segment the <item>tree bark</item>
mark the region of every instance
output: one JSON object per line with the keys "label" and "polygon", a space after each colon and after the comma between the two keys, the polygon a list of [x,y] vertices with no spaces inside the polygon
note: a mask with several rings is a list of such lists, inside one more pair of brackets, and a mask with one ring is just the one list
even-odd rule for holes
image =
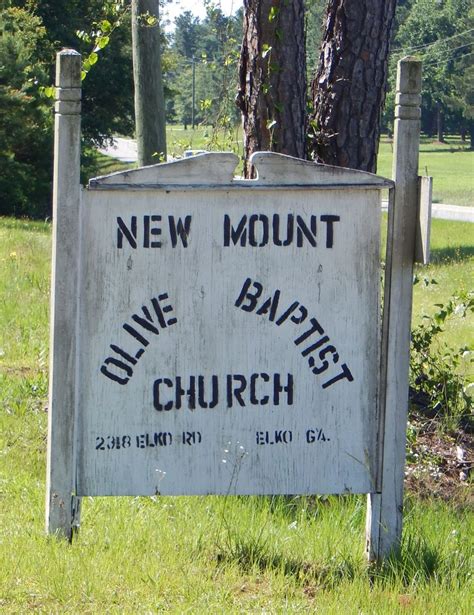
{"label": "tree bark", "polygon": [[306,102],[306,79],[304,19],[304,0],[244,0],[244,32],[239,66],[240,82],[237,103],[242,112],[243,120],[245,156],[244,172],[246,177],[251,177],[253,173],[248,159],[254,151],[268,150],[303,158],[305,154]]}
{"label": "tree bark", "polygon": [[[159,14],[159,0],[132,0],[132,33],[133,67],[135,94],[135,117],[138,160],[140,166],[154,164],[166,159],[166,131],[165,108],[162,78],[161,61]],[[155,19],[150,25],[147,21],[147,16]]]}
{"label": "tree bark", "polygon": [[380,114],[385,98],[389,46],[397,0],[328,0],[325,31],[322,44],[318,69],[312,84],[313,111],[309,119],[308,157],[319,162],[375,172],[380,130]]}

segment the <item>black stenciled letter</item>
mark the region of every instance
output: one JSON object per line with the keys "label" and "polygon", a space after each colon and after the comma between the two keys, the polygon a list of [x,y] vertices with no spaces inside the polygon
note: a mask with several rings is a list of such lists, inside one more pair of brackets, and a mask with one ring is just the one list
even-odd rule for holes
{"label": "black stenciled letter", "polygon": [[170,411],[173,407],[173,402],[169,401],[163,404],[160,399],[160,384],[166,385],[169,389],[173,387],[172,381],[168,378],[164,378],[155,380],[153,387],[153,394],[154,408],[158,411]]}
{"label": "black stenciled letter", "polygon": [[187,215],[184,220],[184,225],[181,218],[178,218],[176,223],[174,216],[168,216],[171,242],[173,248],[177,246],[178,241],[178,237],[180,238],[184,248],[188,247],[188,240],[191,228],[192,215]]}
{"label": "black stenciled letter", "polygon": [[[265,246],[268,242],[269,236],[269,224],[268,217],[264,215],[252,215],[249,219],[249,242],[250,246],[255,247],[261,247]],[[257,222],[260,222],[262,227],[262,233],[260,241],[258,241],[256,228]]]}
{"label": "black stenciled letter", "polygon": [[[258,299],[263,291],[263,286],[257,282],[253,282],[249,277],[245,281],[239,296],[235,303],[235,307],[240,307],[243,311],[251,312],[255,309]],[[256,288],[254,293],[249,292],[252,285]],[[246,298],[248,303],[244,305],[243,303]]]}
{"label": "black stenciled letter", "polygon": [[[104,364],[100,368],[101,373],[110,379],[122,385],[126,385],[133,373],[133,370],[131,366],[113,357],[109,357],[104,360]],[[108,369],[107,365],[115,365],[118,369],[127,374],[126,378],[120,376],[112,372]]]}
{"label": "black stenciled letter", "polygon": [[117,217],[117,248],[122,250],[123,244],[123,238],[125,237],[129,243],[132,248],[137,249],[137,217],[132,215],[130,223],[130,229],[125,223],[121,217]]}
{"label": "black stenciled letter", "polygon": [[333,224],[335,222],[340,221],[340,217],[335,215],[321,215],[321,222],[326,222],[327,226],[326,237],[326,248],[333,248],[333,237],[334,239]]}
{"label": "black stenciled letter", "polygon": [[150,227],[150,222],[160,222],[162,218],[161,215],[154,215],[150,216],[144,216],[144,227],[143,248],[161,248],[161,241],[150,241],[151,234],[157,236],[161,235],[161,229],[159,226],[155,227]]}
{"label": "black stenciled letter", "polygon": [[240,246],[246,246],[247,232],[246,225],[247,221],[247,217],[245,214],[240,221],[236,229],[235,230],[231,223],[230,216],[226,214],[224,217],[224,247],[229,247],[231,240],[234,245],[238,245],[237,244],[240,239]]}

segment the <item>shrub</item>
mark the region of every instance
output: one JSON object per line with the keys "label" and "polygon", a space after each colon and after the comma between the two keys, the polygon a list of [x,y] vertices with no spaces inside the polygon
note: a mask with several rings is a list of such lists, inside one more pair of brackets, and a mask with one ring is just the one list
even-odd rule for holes
{"label": "shrub", "polygon": [[[469,429],[473,429],[473,419],[471,409],[472,401],[468,393],[466,380],[461,369],[466,362],[473,363],[472,354],[466,346],[455,349],[439,339],[440,334],[445,331],[445,323],[453,317],[464,318],[470,312],[474,312],[474,293],[460,292],[452,296],[445,304],[435,304],[436,310],[432,316],[425,315],[421,324],[412,329],[410,364],[410,378],[411,398],[420,408],[423,413],[436,416],[446,429],[455,429],[461,426]],[[425,284],[433,284],[437,281],[425,279]],[[415,277],[415,283],[420,281]]]}
{"label": "shrub", "polygon": [[50,213],[50,181],[52,169],[52,115],[49,105],[41,95],[38,84],[46,79],[46,68],[42,58],[49,52],[46,32],[40,19],[23,8],[0,9],[0,215],[47,217]]}

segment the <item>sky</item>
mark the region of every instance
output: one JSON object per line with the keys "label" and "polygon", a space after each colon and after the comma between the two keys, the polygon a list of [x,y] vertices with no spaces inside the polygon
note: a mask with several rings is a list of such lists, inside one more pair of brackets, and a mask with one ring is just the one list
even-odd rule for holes
{"label": "sky", "polygon": [[[190,10],[193,14],[203,20],[206,14],[204,2],[203,0],[172,0],[172,2],[166,5],[163,11],[165,17],[167,14],[169,20],[173,23],[175,18],[181,13]],[[214,4],[220,7],[225,14],[232,14],[242,6],[244,0],[214,0]]]}

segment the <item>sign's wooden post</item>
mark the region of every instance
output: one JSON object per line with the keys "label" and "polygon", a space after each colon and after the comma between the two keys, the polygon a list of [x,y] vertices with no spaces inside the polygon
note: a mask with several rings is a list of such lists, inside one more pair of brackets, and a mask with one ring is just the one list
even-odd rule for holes
{"label": "sign's wooden post", "polygon": [[[51,358],[49,404],[48,460],[46,500],[46,520],[47,530],[70,539],[75,518],[78,513],[79,499],[74,497],[74,440],[73,436],[77,391],[76,373],[77,369],[77,304],[80,190],[80,129],[81,85],[81,55],[72,50],[64,50],[57,54],[55,121],[54,179],[53,194],[53,248],[51,318]],[[58,364],[62,369],[54,368]]]}
{"label": "sign's wooden post", "polygon": [[398,62],[395,120],[395,153],[393,167],[394,191],[389,202],[389,209],[382,345],[381,380],[380,384],[382,417],[381,432],[382,439],[379,493],[369,494],[367,522],[367,552],[369,559],[380,559],[398,547],[401,539],[408,393],[408,382],[412,297],[412,281],[418,211],[418,167],[421,89],[421,62],[408,56]]}

